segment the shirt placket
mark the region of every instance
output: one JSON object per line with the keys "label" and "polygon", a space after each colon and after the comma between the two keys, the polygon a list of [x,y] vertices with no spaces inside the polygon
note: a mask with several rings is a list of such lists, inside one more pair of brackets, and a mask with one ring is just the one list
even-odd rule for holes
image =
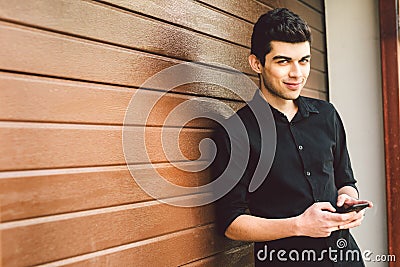
{"label": "shirt placket", "polygon": [[310,152],[312,151],[308,150],[307,145],[301,137],[301,130],[300,130],[298,125],[298,121],[296,121],[296,122],[292,120],[292,122],[289,122],[289,130],[290,130],[293,141],[297,149],[297,152],[300,158],[303,168],[303,175],[306,180],[310,186],[312,190],[313,198],[315,202],[319,202],[320,200],[318,186],[318,182],[313,176],[313,171],[310,163],[307,159],[306,153],[312,153]]}

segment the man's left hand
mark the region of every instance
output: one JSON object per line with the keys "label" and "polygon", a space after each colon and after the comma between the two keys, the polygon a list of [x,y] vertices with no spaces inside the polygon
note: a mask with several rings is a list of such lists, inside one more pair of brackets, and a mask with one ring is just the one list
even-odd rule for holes
{"label": "man's left hand", "polygon": [[[373,207],[373,203],[371,201],[365,200],[359,200],[348,195],[344,193],[338,196],[337,201],[337,206],[346,208],[353,205],[357,204],[368,203],[370,209]],[[360,225],[361,225],[363,219],[365,214],[365,209],[354,214],[353,220],[349,223],[343,225],[339,225],[338,228],[341,229],[348,229],[356,227]]]}
{"label": "man's left hand", "polygon": [[358,204],[368,203],[369,204],[369,208],[371,208],[373,207],[373,203],[371,201],[365,200],[359,200],[348,195],[344,193],[342,194],[340,194],[337,199],[337,206],[346,208],[353,205]]}

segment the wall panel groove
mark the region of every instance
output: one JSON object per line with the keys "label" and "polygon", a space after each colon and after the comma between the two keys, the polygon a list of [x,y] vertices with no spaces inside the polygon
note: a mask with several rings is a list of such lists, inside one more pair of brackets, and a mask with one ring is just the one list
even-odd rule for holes
{"label": "wall panel groove", "polygon": [[[231,79],[232,72],[215,64],[224,64],[241,71],[258,85],[258,77],[249,66],[247,61],[253,24],[261,14],[275,7],[286,6],[298,13],[308,21],[313,33],[311,75],[302,95],[327,99],[326,62],[323,1],[315,0],[288,1],[284,0],[197,0],[145,0],[141,1],[119,0],[50,0],[14,1],[0,0],[0,126],[0,153],[8,156],[0,158],[0,228],[2,240],[1,253],[4,266],[18,266],[42,264],[52,266],[253,266],[253,246],[249,243],[231,241],[216,234],[214,205],[189,208],[180,208],[159,203],[142,190],[127,168],[122,146],[122,133],[124,117],[131,97],[138,93],[144,96],[142,102],[134,107],[130,129],[132,145],[126,150],[132,152],[130,163],[136,177],[144,178],[146,185],[159,185],[156,178],[160,175],[166,180],[181,186],[194,187],[212,182],[209,169],[191,173],[178,168],[207,166],[207,158],[199,159],[199,142],[211,135],[214,124],[207,120],[195,120],[183,126],[177,117],[166,125],[165,118],[179,105],[200,96],[210,100],[218,100],[237,111],[254,94],[246,88],[242,89],[246,99],[240,98],[229,90],[211,84],[199,83],[180,86],[167,93],[163,87],[141,88],[144,81],[165,68],[187,62],[199,62],[220,75],[220,79]],[[200,196],[183,196],[173,191],[164,197],[193,199]],[[161,100],[153,108],[149,117],[146,108],[161,94]],[[145,127],[146,146],[152,165],[143,150],[142,128]],[[167,158],[162,148],[173,150],[172,157]],[[161,129],[166,133],[166,143],[161,143]],[[178,146],[185,158],[175,153]],[[215,107],[217,112],[225,116],[224,110]]]}

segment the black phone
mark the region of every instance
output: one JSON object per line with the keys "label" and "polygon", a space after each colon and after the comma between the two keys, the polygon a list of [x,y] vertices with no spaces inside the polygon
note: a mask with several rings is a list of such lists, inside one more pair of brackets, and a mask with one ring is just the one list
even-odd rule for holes
{"label": "black phone", "polygon": [[370,206],[369,205],[368,203],[362,203],[360,204],[355,204],[346,208],[343,208],[339,210],[339,213],[346,213],[354,211],[358,212]]}

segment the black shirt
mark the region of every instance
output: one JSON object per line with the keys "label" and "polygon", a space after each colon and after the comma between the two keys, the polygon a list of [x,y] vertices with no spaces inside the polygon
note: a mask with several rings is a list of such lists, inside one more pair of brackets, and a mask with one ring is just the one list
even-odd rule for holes
{"label": "black shirt", "polygon": [[[217,223],[222,234],[238,215],[246,214],[247,207],[252,215],[265,218],[286,218],[299,215],[315,202],[330,202],[335,208],[339,189],[345,186],[352,186],[356,188],[347,148],[344,128],[341,120],[333,105],[325,101],[300,96],[295,102],[298,107],[298,111],[290,122],[285,115],[270,106],[275,123],[277,140],[275,154],[271,168],[266,178],[258,189],[250,193],[248,187],[260,156],[260,130],[254,115],[248,105],[236,112],[244,123],[249,139],[250,155],[246,170],[240,180],[234,188],[217,203]],[[333,232],[329,238],[291,237],[265,242],[257,242],[254,249],[256,266],[347,266],[363,266],[360,253],[356,244],[347,229]],[[229,133],[230,139],[226,135],[218,137],[217,172],[221,172],[226,166],[231,150],[230,145],[239,147],[238,152],[243,144],[236,138],[231,137],[236,133]],[[324,256],[325,262],[309,260],[301,261],[301,252],[308,249],[317,250],[317,260],[322,250],[328,250],[330,246],[332,250],[337,250],[336,254],[331,252],[333,260],[335,254],[339,263],[341,258],[343,263],[334,265],[328,254]],[[283,261],[276,256],[270,255],[264,260],[257,260],[257,252],[266,248],[270,251],[285,250],[287,261]],[[356,250],[361,263],[351,262],[355,257],[345,256],[346,249]],[[253,103],[268,105],[257,92],[252,101]],[[288,259],[288,253],[292,250],[300,251],[300,258]],[[346,248],[338,248],[337,243],[340,238],[345,238]]]}

